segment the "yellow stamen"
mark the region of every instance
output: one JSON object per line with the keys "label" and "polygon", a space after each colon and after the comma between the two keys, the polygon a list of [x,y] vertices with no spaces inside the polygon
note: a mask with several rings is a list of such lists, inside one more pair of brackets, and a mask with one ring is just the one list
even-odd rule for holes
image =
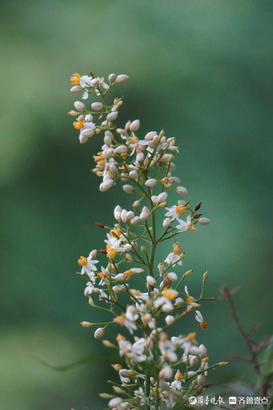
{"label": "yellow stamen", "polygon": [[187,206],[182,205],[178,205],[177,207],[176,205],[176,213],[180,215],[185,214],[186,210],[187,210]]}
{"label": "yellow stamen", "polygon": [[101,168],[103,168],[105,163],[104,160],[99,160],[97,163],[97,165]]}
{"label": "yellow stamen", "polygon": [[123,336],[124,335],[118,334],[116,338],[116,340],[119,344],[120,341],[123,341],[127,339]]}
{"label": "yellow stamen", "polygon": [[175,290],[167,288],[164,288],[163,291],[163,296],[169,300],[171,301],[176,298],[177,294],[177,292]]}
{"label": "yellow stamen", "polygon": [[175,380],[180,381],[182,380],[183,376],[181,372],[179,371],[181,370],[177,370],[175,377]]}
{"label": "yellow stamen", "polygon": [[81,255],[79,260],[78,258],[78,263],[80,266],[84,266],[87,265],[88,261],[88,259],[86,257],[82,256]]}
{"label": "yellow stamen", "polygon": [[139,140],[138,137],[134,136],[135,137],[130,137],[130,141],[134,144],[138,143]]}
{"label": "yellow stamen", "polygon": [[196,333],[194,332],[190,333],[189,333],[187,337],[189,341],[194,341],[196,336]]}
{"label": "yellow stamen", "polygon": [[74,73],[70,78],[70,80],[72,84],[72,85],[76,86],[74,85],[78,85],[80,84],[80,80],[81,76],[79,73]]}
{"label": "yellow stamen", "polygon": [[201,323],[200,321],[200,327],[204,330],[208,329],[207,328],[207,322],[206,321],[202,321]]}
{"label": "yellow stamen", "polygon": [[195,232],[196,230],[195,226],[193,224],[189,224],[188,227],[188,232]]}
{"label": "yellow stamen", "polygon": [[178,243],[175,243],[173,247],[173,253],[177,255],[181,253],[182,249],[182,245]]}
{"label": "yellow stamen", "polygon": [[168,177],[166,177],[160,180],[160,182],[164,184],[167,183],[168,183]]}
{"label": "yellow stamen", "polygon": [[114,370],[118,372],[119,371],[122,369],[122,365],[118,363],[116,364],[112,364],[112,366],[114,369]]}
{"label": "yellow stamen", "polygon": [[189,304],[193,303],[195,300],[193,297],[189,296],[188,295],[187,299],[186,299]]}
{"label": "yellow stamen", "polygon": [[107,256],[108,258],[113,260],[113,258],[114,260],[117,254],[117,251],[113,248],[110,246],[108,247],[107,245]]}
{"label": "yellow stamen", "polygon": [[114,229],[110,231],[111,236],[118,238],[116,237],[120,237],[121,233],[121,231],[120,227],[118,227],[114,228]]}
{"label": "yellow stamen", "polygon": [[76,130],[81,130],[79,129],[83,128],[84,124],[84,121],[82,120],[78,120],[74,122],[73,121],[73,125]]}
{"label": "yellow stamen", "polygon": [[123,274],[124,278],[127,280],[129,280],[131,277],[133,272],[131,271],[133,270],[128,269],[130,270],[125,271]]}
{"label": "yellow stamen", "polygon": [[119,324],[120,326],[124,326],[124,316],[122,315],[117,316],[114,320],[114,322]]}

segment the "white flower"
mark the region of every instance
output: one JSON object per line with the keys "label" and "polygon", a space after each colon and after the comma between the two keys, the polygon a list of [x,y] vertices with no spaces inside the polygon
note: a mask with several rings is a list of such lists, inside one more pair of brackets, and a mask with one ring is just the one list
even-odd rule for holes
{"label": "white flower", "polygon": [[95,265],[100,261],[92,259],[96,256],[96,252],[94,249],[93,252],[92,250],[87,258],[83,257],[80,258],[78,262],[81,267],[82,265],[81,274],[81,275],[86,274],[90,277],[90,280],[94,282],[95,280],[94,272],[98,270],[97,269]]}
{"label": "white flower", "polygon": [[188,215],[186,221],[186,223],[184,220],[178,219],[178,226],[177,224],[176,229],[180,230],[182,232],[187,231],[194,232],[195,230],[195,228],[191,221],[191,217],[192,216]]}
{"label": "white flower", "polygon": [[176,264],[181,265],[182,265],[182,258],[183,258],[182,254],[175,254],[174,252],[170,252],[164,261],[170,265],[175,266]]}
{"label": "white flower", "polygon": [[179,201],[178,204],[171,207],[170,208],[166,207],[167,213],[166,211],[165,217],[168,217],[172,219],[172,220],[176,219],[179,220],[179,217],[186,212],[187,208],[187,206],[185,206],[183,201]]}

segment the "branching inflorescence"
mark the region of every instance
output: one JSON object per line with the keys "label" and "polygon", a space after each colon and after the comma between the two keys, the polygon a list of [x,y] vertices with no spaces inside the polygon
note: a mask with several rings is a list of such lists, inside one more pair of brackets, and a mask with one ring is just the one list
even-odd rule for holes
{"label": "branching inflorescence", "polygon": [[[201,202],[192,208],[189,200],[179,200],[172,205],[168,203],[168,192],[174,189],[178,195],[187,195],[187,189],[180,185],[180,179],[172,174],[175,170],[174,156],[178,151],[175,138],[168,138],[163,131],[149,131],[142,139],[139,135],[140,120],[128,121],[122,129],[116,126],[119,109],[123,103],[122,99],[114,98],[113,103],[106,102],[113,87],[129,80],[126,74],[108,75],[108,83],[93,74],[85,75],[73,73],[71,93],[82,93],[82,101],[75,101],[73,110],[68,113],[75,117],[74,128],[78,130],[80,143],[86,143],[90,137],[103,132],[104,142],[101,149],[94,157],[96,165],[92,172],[103,179],[98,188],[104,193],[121,180],[123,192],[136,196],[130,211],[117,204],[114,209],[115,224],[111,228],[100,223],[96,225],[106,230],[105,249],[91,251],[88,257],[81,256],[78,262],[81,267],[81,275],[85,275],[88,279],[84,292],[92,307],[107,312],[109,320],[101,323],[81,322],[82,327],[96,327],[94,337],[101,340],[106,347],[117,350],[120,362],[112,365],[119,375],[119,383],[113,382],[114,394],[102,393],[101,397],[109,399],[108,407],[112,409],[171,409],[178,403],[188,402],[188,397],[203,391],[208,370],[225,364],[225,362],[209,365],[206,346],[198,344],[194,331],[171,337],[171,326],[187,315],[193,315],[203,330],[208,326],[199,309],[202,300],[214,300],[204,296],[208,272],[204,272],[200,296],[192,296],[187,286],[182,287],[183,282],[191,275],[192,270],[180,273],[184,254],[182,246],[177,240],[177,235],[195,232],[198,226],[205,225],[211,222],[199,213]],[[163,257],[155,253],[163,241],[169,241],[170,253]],[[117,329],[116,341],[104,340],[106,329],[114,325]],[[98,251],[103,255],[104,261],[99,270]],[[86,102],[90,96],[95,100],[91,104]]]}

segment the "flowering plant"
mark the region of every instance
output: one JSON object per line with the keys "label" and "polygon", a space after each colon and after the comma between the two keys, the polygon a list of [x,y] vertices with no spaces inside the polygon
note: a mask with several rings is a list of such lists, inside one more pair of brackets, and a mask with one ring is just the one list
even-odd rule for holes
{"label": "flowering plant", "polygon": [[[106,230],[105,249],[91,251],[87,257],[81,256],[77,263],[81,266],[81,274],[88,278],[84,292],[92,308],[106,311],[110,320],[99,323],[84,321],[80,324],[84,327],[96,327],[94,337],[101,340],[106,347],[117,350],[120,362],[111,365],[119,374],[119,382],[113,382],[114,394],[101,393],[102,398],[109,399],[108,407],[112,409],[137,409],[141,407],[148,409],[171,409],[178,403],[188,402],[189,396],[200,393],[205,388],[205,377],[209,370],[227,364],[223,362],[209,365],[206,346],[197,343],[195,332],[188,332],[174,336],[170,336],[171,326],[188,315],[193,315],[204,331],[208,325],[200,311],[201,301],[215,299],[204,296],[208,272],[204,272],[200,296],[193,296],[188,286],[181,287],[193,271],[181,272],[184,255],[182,244],[176,240],[179,234],[194,233],[199,226],[208,224],[210,220],[199,213],[201,202],[191,208],[189,200],[179,200],[173,204],[169,204],[168,193],[174,189],[178,195],[187,196],[187,189],[180,185],[180,179],[172,174],[175,170],[174,157],[179,150],[174,137],[167,137],[164,130],[148,132],[142,139],[139,135],[140,120],[128,121],[123,128],[117,128],[116,121],[123,102],[121,98],[114,98],[113,103],[106,101],[112,88],[127,81],[129,76],[110,74],[107,82],[91,73],[83,76],[75,72],[71,78],[71,93],[82,93],[82,101],[74,101],[74,109],[68,113],[75,117],[74,128],[79,131],[79,141],[83,144],[96,134],[104,133],[102,149],[94,157],[96,165],[93,172],[102,179],[98,189],[103,193],[120,181],[124,192],[135,196],[131,210],[124,209],[119,203],[114,209],[115,224],[111,227],[97,222],[98,227]],[[116,341],[105,340],[105,332],[110,326],[117,327]],[[166,240],[169,244],[169,254],[164,256],[156,254],[158,246]],[[97,259],[98,253],[103,254],[104,261],[100,264]],[[90,96],[95,100],[90,105],[86,102]],[[160,231],[157,221],[162,218]]]}

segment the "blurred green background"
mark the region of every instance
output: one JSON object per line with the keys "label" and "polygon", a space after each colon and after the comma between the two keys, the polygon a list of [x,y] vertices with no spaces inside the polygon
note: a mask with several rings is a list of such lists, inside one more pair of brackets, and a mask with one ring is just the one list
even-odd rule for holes
{"label": "blurred green background", "polygon": [[[94,220],[112,224],[112,210],[117,201],[124,205],[128,197],[119,198],[119,190],[113,189],[104,194],[98,194],[98,179],[89,172],[93,155],[98,149],[102,137],[97,137],[87,145],[81,146],[66,113],[72,106],[73,97],[69,93],[69,78],[72,72],[106,74],[113,72],[130,74],[130,81],[118,90],[126,103],[122,110],[124,119],[141,118],[143,133],[149,130],[165,128],[169,136],[176,136],[182,151],[177,164],[177,172],[194,202],[202,200],[204,213],[214,222],[185,240],[185,269],[194,267],[190,288],[198,293],[202,274],[207,267],[209,271],[208,294],[217,296],[219,287],[224,284],[243,287],[236,299],[245,326],[259,319],[262,324],[259,335],[272,333],[272,256],[270,244],[272,233],[272,117],[273,1],[221,0],[157,0],[105,1],[33,0],[25,1],[1,1],[0,27],[1,37],[1,125],[0,158],[1,218],[1,255],[2,275],[0,291],[1,318],[0,351],[0,410],[35,410],[100,409],[104,407],[97,397],[99,391],[105,391],[105,381],[112,373],[105,351],[88,330],[80,328],[79,322],[96,318],[83,295],[83,282],[75,277],[77,257],[103,245],[103,233],[93,225]],[[200,333],[197,324],[187,323],[185,330],[197,329],[199,340],[208,345],[211,360],[220,360],[227,355],[244,352],[244,347],[223,302],[218,301],[203,307],[209,326],[208,332]],[[242,367],[231,366],[225,371],[218,371],[213,380],[247,379],[246,372]],[[40,361],[61,367],[91,354],[92,358],[86,365],[66,371],[55,371]]]}

